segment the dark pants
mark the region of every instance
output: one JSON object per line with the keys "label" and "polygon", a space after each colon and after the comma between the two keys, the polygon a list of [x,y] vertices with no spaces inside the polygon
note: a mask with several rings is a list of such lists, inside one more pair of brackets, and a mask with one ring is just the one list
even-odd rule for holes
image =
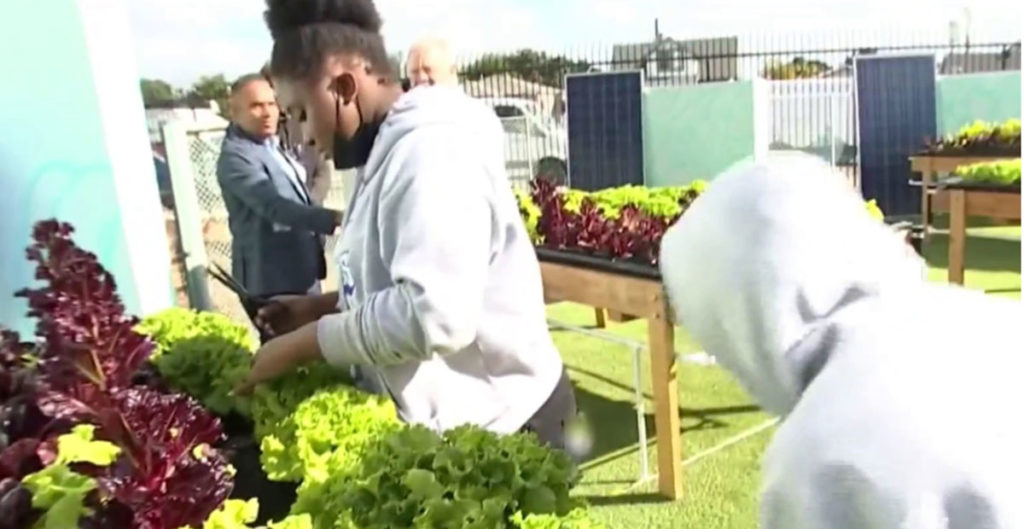
{"label": "dark pants", "polygon": [[[575,394],[566,370],[563,368],[560,379],[550,396],[519,431],[534,433],[542,444],[558,449],[564,450],[566,426],[577,414]],[[372,369],[360,366],[351,366],[351,372],[356,383],[356,387],[364,391],[376,394],[384,394],[388,392]]]}
{"label": "dark pants", "polygon": [[564,368],[561,377],[554,390],[546,401],[520,430],[524,432],[533,432],[538,438],[541,443],[556,449],[565,450],[565,439],[566,427],[572,419],[576,417],[577,409],[574,391],[567,373]]}

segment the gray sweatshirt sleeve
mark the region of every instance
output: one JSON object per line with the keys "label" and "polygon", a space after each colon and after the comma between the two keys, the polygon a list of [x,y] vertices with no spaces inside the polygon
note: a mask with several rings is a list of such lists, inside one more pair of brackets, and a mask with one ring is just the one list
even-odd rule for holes
{"label": "gray sweatshirt sleeve", "polygon": [[482,313],[492,247],[494,217],[485,166],[471,149],[459,148],[456,140],[441,141],[441,133],[414,138],[406,153],[396,152],[387,172],[374,177],[383,178],[377,225],[366,229],[380,231],[380,253],[389,271],[393,286],[371,294],[355,309],[323,317],[318,324],[318,340],[324,357],[333,364],[361,364],[390,365],[426,359],[435,354],[444,355],[462,350],[475,340]]}

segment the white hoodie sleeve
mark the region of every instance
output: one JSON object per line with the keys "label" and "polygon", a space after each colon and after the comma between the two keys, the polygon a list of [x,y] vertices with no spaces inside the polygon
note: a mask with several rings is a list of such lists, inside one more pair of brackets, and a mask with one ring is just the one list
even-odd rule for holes
{"label": "white hoodie sleeve", "polygon": [[1019,322],[1024,320],[1020,303],[923,281],[919,258],[908,256],[904,241],[866,212],[863,201],[836,170],[810,155],[775,155],[719,176],[663,238],[660,261],[663,280],[678,322],[734,375],[765,410],[785,417],[763,461],[762,529],[1021,529],[1024,523],[1020,477],[1024,471],[1024,431],[1014,419],[1024,398],[1020,377],[1024,339]]}
{"label": "white hoodie sleeve", "polygon": [[384,178],[377,213],[381,258],[388,268],[393,286],[371,294],[355,309],[321,318],[318,328],[318,340],[324,357],[333,364],[360,364],[389,365],[421,360],[462,350],[475,340],[483,305],[492,247],[493,208],[485,166],[473,144],[452,139],[457,132],[449,127],[433,127],[428,130],[412,132],[393,148],[388,169],[377,178]]}

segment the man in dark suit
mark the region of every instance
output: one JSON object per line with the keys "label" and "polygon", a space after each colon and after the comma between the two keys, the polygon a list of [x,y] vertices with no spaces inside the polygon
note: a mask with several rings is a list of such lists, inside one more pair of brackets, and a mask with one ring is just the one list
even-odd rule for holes
{"label": "man in dark suit", "polygon": [[217,167],[217,175],[227,210],[232,238],[232,275],[254,295],[302,294],[319,292],[319,281],[327,275],[322,236],[333,233],[342,220],[340,212],[316,206],[310,196],[305,168],[283,148],[277,135],[280,113],[272,87],[260,73],[240,77],[231,87],[231,123],[223,141]]}

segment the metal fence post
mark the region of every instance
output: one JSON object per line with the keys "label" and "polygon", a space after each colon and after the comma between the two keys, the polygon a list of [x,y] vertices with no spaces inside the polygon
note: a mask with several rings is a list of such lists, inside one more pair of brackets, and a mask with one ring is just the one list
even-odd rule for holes
{"label": "metal fence post", "polygon": [[837,160],[836,155],[837,138],[836,137],[836,124],[838,112],[838,106],[836,103],[837,95],[833,93],[829,93],[828,102],[829,128],[829,142],[830,164],[832,167],[836,167]]}
{"label": "metal fence post", "polygon": [[181,122],[170,121],[162,126],[162,133],[173,192],[178,233],[184,255],[186,289],[191,307],[200,310],[210,310],[212,306],[206,274],[207,256],[203,237],[201,215],[195,188],[194,179],[189,153],[187,131]]}
{"label": "metal fence post", "polygon": [[642,388],[642,361],[641,357],[644,349],[640,344],[632,348],[634,396],[634,403],[636,415],[639,447],[639,462],[641,475],[640,479],[645,480],[650,477],[647,433],[646,429],[645,404]]}

